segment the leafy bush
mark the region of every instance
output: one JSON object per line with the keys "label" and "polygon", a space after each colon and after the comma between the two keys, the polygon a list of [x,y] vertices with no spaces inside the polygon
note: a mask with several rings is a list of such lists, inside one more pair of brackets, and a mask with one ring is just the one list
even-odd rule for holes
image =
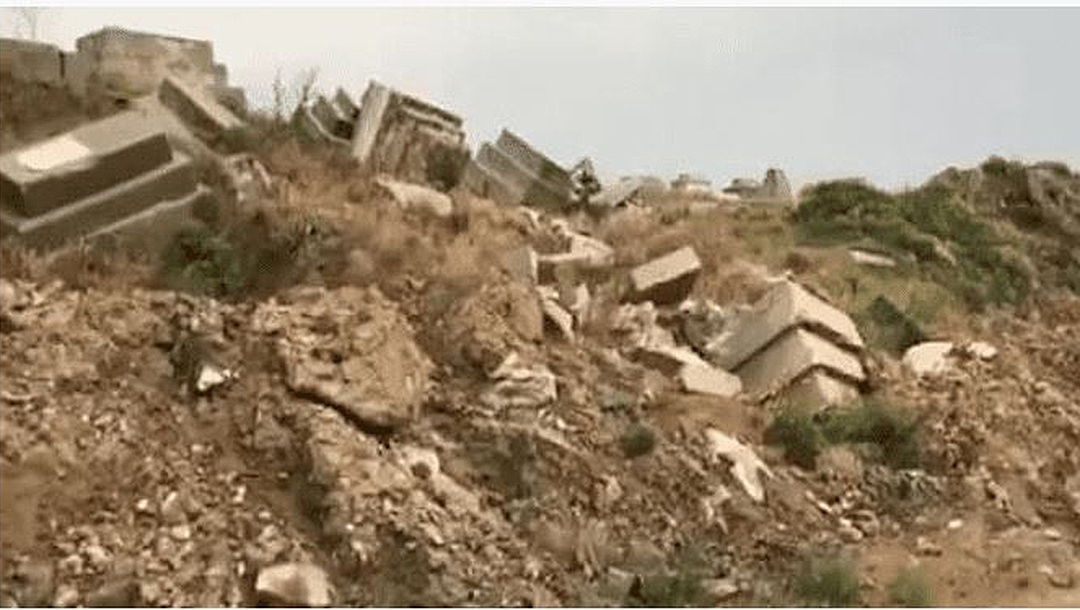
{"label": "leafy bush", "polygon": [[891,603],[901,607],[928,607],[934,605],[931,589],[924,573],[918,569],[909,569],[903,571],[888,585],[887,589]]}
{"label": "leafy bush", "polygon": [[868,399],[855,408],[836,409],[822,415],[822,432],[830,443],[845,443],[866,445],[871,449],[876,459],[895,468],[915,468],[919,462],[919,449],[917,437],[918,422],[901,410],[886,405],[878,400]]}
{"label": "leafy bush", "polygon": [[825,440],[814,421],[812,414],[806,409],[785,404],[774,418],[765,432],[764,439],[767,444],[783,446],[785,459],[806,469],[814,469],[816,460],[822,449]]}
{"label": "leafy bush", "polygon": [[655,432],[643,424],[634,424],[624,432],[620,440],[620,444],[626,457],[631,458],[635,458],[648,454],[655,448],[657,441]]}
{"label": "leafy bush", "polygon": [[795,593],[808,605],[838,607],[851,607],[859,604],[859,580],[854,565],[848,560],[838,557],[808,559],[795,581]]}
{"label": "leafy bush", "polygon": [[785,459],[808,470],[816,466],[816,459],[827,444],[853,444],[865,446],[873,459],[895,468],[913,468],[919,464],[918,421],[899,410],[871,398],[854,407],[828,410],[816,415],[801,407],[788,405],[782,407],[765,430],[766,443],[783,447]]}

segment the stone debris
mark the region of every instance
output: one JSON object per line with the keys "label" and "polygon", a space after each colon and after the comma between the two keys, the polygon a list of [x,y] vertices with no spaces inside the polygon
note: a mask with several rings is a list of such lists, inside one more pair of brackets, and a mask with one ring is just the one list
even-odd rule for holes
{"label": "stone debris", "polygon": [[196,377],[194,386],[196,391],[201,394],[207,393],[214,388],[224,384],[236,377],[235,372],[209,364],[203,364]]}
{"label": "stone debris", "polygon": [[542,286],[539,287],[541,302],[541,308],[547,321],[552,322],[562,337],[567,341],[573,343],[575,339],[574,327],[575,323],[574,315],[562,307],[559,301],[559,294],[556,289]]}
{"label": "stone debris", "polygon": [[557,399],[557,383],[554,374],[545,366],[541,364],[527,365],[516,352],[510,354],[489,377],[496,383],[482,397],[483,402],[491,407],[499,409],[522,407],[526,408],[543,406]]}
{"label": "stone debris", "polygon": [[255,585],[256,594],[268,602],[294,607],[325,607],[331,605],[331,587],[328,577],[322,569],[312,564],[296,563],[288,563],[270,566],[259,571]]}
{"label": "stone debris", "polygon": [[552,254],[546,254],[538,256],[538,278],[541,283],[555,283],[561,279],[576,276],[577,270],[610,268],[614,262],[614,252],[612,248],[600,240],[575,232],[564,227],[558,229],[558,234],[569,242],[568,251]]}
{"label": "stone debris", "polygon": [[713,459],[722,457],[731,463],[730,471],[746,492],[756,502],[763,502],[765,498],[765,492],[759,477],[763,474],[768,477],[773,477],[773,473],[752,449],[716,429],[709,428],[704,431],[706,440],[709,446],[709,452]]}
{"label": "stone debris", "polygon": [[615,209],[640,205],[648,186],[645,180],[641,178],[625,178],[613,184],[604,186],[595,196],[589,199],[589,204],[596,207],[606,209]]}
{"label": "stone debris", "polygon": [[679,378],[686,392],[714,395],[724,397],[732,397],[740,393],[742,389],[742,381],[736,376],[708,365],[704,366],[692,364],[685,364],[679,372]]}
{"label": "stone debris", "polygon": [[848,253],[853,262],[857,264],[877,267],[890,268],[896,267],[897,263],[893,258],[870,251],[853,248],[848,250]]}
{"label": "stone debris", "polygon": [[697,277],[701,270],[701,262],[692,247],[683,247],[635,268],[630,274],[633,301],[650,300],[659,305],[681,302],[690,292]]}
{"label": "stone debris", "polygon": [[996,347],[988,343],[980,341],[976,341],[970,343],[965,346],[964,350],[970,357],[982,360],[992,360],[998,355],[998,351]]}
{"label": "stone debris", "polygon": [[186,155],[173,151],[160,124],[135,111],[129,111],[83,126],[59,136],[0,156],[0,182],[3,188],[3,199],[0,203],[0,233],[14,235],[32,247],[51,248],[78,237],[146,231],[153,224],[158,232],[154,237],[164,242],[179,226],[178,218],[190,217],[197,205],[208,197],[208,191],[197,184],[192,162]]}
{"label": "stone debris", "polygon": [[906,351],[902,359],[903,365],[918,377],[944,374],[952,366],[949,356],[953,351],[954,343],[946,341],[930,341],[913,346]]}
{"label": "stone debris", "polygon": [[396,428],[409,422],[429,389],[429,376],[434,366],[414,341],[411,325],[378,290],[345,287],[330,291],[298,291],[293,298],[305,300],[286,306],[272,300],[255,310],[256,328],[265,333],[273,335],[288,327],[290,334],[277,340],[277,354],[284,366],[288,386],[294,393],[338,409],[361,424],[375,428]]}
{"label": "stone debris", "polygon": [[713,190],[711,181],[703,176],[685,173],[681,173],[671,183],[671,190],[676,193],[687,195],[711,195]]}
{"label": "stone debris", "polygon": [[391,195],[397,205],[404,209],[410,209],[423,210],[444,218],[449,217],[453,212],[453,202],[448,195],[424,186],[396,181],[384,176],[376,178],[375,182]]}
{"label": "stone debris", "polygon": [[449,111],[372,80],[361,98],[352,137],[352,154],[362,164],[399,179],[415,183],[427,183],[429,175],[429,159],[437,153],[468,155],[462,119]]}
{"label": "stone debris", "polygon": [[274,183],[266,169],[260,161],[248,153],[240,153],[225,158],[223,162],[232,182],[232,186],[237,194],[237,200],[241,203],[253,200],[257,201],[269,198],[275,194]]}
{"label": "stone debris", "polygon": [[735,196],[742,200],[751,200],[758,203],[767,203],[785,205],[791,205],[795,202],[790,184],[783,171],[776,168],[768,168],[766,172],[764,178],[761,182],[748,178],[734,178],[728,186],[723,189],[723,193]]}
{"label": "stone debris", "polygon": [[518,135],[504,129],[494,144],[484,143],[465,169],[461,182],[478,195],[510,205],[520,205],[557,210],[566,209],[573,201],[573,185],[569,172],[534,148]]}

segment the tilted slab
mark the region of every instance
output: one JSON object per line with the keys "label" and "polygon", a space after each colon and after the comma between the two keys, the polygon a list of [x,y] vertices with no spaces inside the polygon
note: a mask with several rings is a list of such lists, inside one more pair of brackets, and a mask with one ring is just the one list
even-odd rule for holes
{"label": "tilted slab", "polygon": [[181,81],[174,77],[166,77],[159,86],[159,100],[193,128],[207,135],[216,136],[228,131],[244,127],[244,123],[230,111],[214,99],[206,92]]}
{"label": "tilted slab", "polygon": [[808,330],[800,327],[796,327],[789,330],[744,364],[735,371],[742,381],[746,391],[752,394],[766,395],[785,388],[804,375],[815,370],[827,370],[831,375],[857,383],[865,380],[865,373],[859,358]]}
{"label": "tilted slab", "polygon": [[140,112],[128,111],[84,126],[49,140],[0,156],[0,202],[10,210],[24,216],[37,216],[89,196],[170,162],[172,158],[172,152],[163,128],[159,122]]}
{"label": "tilted slab", "polygon": [[171,162],[128,181],[104,190],[74,203],[39,216],[26,217],[0,207],[0,231],[7,235],[16,235],[31,247],[46,248],[57,246],[68,240],[84,236],[100,228],[126,219],[159,202],[183,198],[196,190],[196,181],[191,160],[178,152]]}
{"label": "tilted slab", "polygon": [[495,144],[502,152],[510,157],[530,174],[541,180],[548,182],[554,189],[567,192],[567,197],[572,189],[569,173],[558,164],[532,147],[524,139],[504,128]]}
{"label": "tilted slab", "polygon": [[198,221],[201,211],[214,205],[212,192],[206,186],[198,185],[194,191],[180,198],[159,202],[133,215],[95,230],[87,239],[96,241],[107,240],[130,245],[147,244],[157,248],[166,243],[180,230],[186,225]]}
{"label": "tilted slab", "polygon": [[817,297],[795,282],[783,281],[770,290],[751,310],[739,318],[732,333],[718,345],[716,364],[727,371],[736,369],[775,338],[788,329],[795,326],[809,326],[844,346],[860,349],[865,345],[854,323],[846,314]]}
{"label": "tilted slab", "polygon": [[809,372],[782,390],[781,395],[784,400],[815,412],[829,406],[838,406],[852,402],[858,398],[859,390],[848,382],[833,376],[825,369],[817,369]]}
{"label": "tilted slab", "polygon": [[481,146],[476,158],[476,163],[499,178],[508,188],[511,194],[509,203],[521,203],[532,206],[560,208],[566,205],[570,198],[570,192],[559,188],[531,172],[498,147],[486,143]]}
{"label": "tilted slab", "polygon": [[689,293],[701,269],[701,262],[693,248],[686,246],[634,268],[630,274],[633,291],[633,300],[638,301],[650,300],[657,304],[670,304],[683,300]]}

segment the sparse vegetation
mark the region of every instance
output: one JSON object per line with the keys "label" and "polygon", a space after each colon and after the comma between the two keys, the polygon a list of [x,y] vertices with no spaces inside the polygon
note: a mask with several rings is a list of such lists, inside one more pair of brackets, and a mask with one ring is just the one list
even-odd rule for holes
{"label": "sparse vegetation", "polygon": [[854,565],[850,560],[840,557],[816,557],[808,560],[795,580],[795,592],[802,602],[812,606],[849,607],[858,605],[860,600],[859,589],[859,579]]}
{"label": "sparse vegetation", "polygon": [[633,425],[626,430],[620,439],[620,444],[626,457],[633,459],[648,454],[655,448],[657,441],[655,432],[650,428],[643,424],[639,423]]}
{"label": "sparse vegetation", "polygon": [[676,553],[672,561],[674,568],[671,572],[658,572],[646,575],[639,580],[631,590],[625,602],[626,607],[699,607],[707,605],[702,580],[707,576],[708,566],[698,549],[693,545]]}
{"label": "sparse vegetation", "polygon": [[429,151],[425,164],[426,180],[437,189],[446,192],[456,187],[460,180],[465,167],[470,158],[468,150],[446,146],[436,146]]}
{"label": "sparse vegetation", "polygon": [[913,468],[919,464],[918,422],[905,413],[878,400],[870,398],[852,407],[830,409],[814,415],[804,407],[796,405],[782,405],[765,432],[765,442],[783,447],[785,459],[803,468],[812,469],[820,452],[827,444],[848,444],[859,445],[875,460],[895,468]]}
{"label": "sparse vegetation", "polygon": [[[988,304],[1016,304],[1025,299],[1030,291],[1032,282],[1027,272],[1014,257],[1006,254],[1005,243],[992,227],[953,199],[949,189],[939,184],[932,184],[893,195],[859,181],[835,181],[817,184],[808,189],[793,216],[797,235],[803,242],[829,245],[870,239],[897,253],[911,253],[916,257],[921,273],[961,296],[972,310],[980,310]],[[997,164],[991,163],[992,171],[999,171]]]}
{"label": "sparse vegetation", "polygon": [[934,605],[932,592],[928,581],[924,573],[919,568],[905,569],[888,585],[887,589],[891,603],[901,607],[928,607]]}

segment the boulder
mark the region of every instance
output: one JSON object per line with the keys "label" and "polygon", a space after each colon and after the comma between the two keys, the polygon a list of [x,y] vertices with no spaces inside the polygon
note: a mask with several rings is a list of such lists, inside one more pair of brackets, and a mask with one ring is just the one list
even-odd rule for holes
{"label": "boulder", "polygon": [[266,602],[295,607],[325,607],[331,605],[331,586],[326,574],[320,567],[307,563],[287,563],[267,567],[258,573],[255,586],[256,594]]}
{"label": "boulder", "polygon": [[953,350],[954,343],[946,341],[930,341],[913,346],[906,351],[902,359],[902,364],[917,376],[938,375],[947,371],[952,366],[949,357]]}
{"label": "boulder", "polygon": [[733,397],[742,391],[742,384],[739,378],[727,372],[708,365],[704,366],[691,364],[686,364],[680,369],[679,378],[684,390],[688,392],[726,397]]}

